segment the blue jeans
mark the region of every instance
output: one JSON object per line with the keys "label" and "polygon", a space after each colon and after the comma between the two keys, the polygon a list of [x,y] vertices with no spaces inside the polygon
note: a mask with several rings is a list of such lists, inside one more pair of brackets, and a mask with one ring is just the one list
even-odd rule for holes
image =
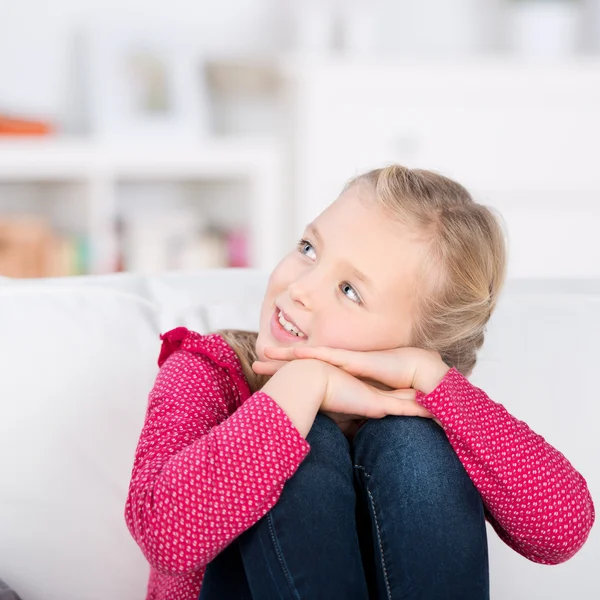
{"label": "blue jeans", "polygon": [[199,600],[235,599],[244,600],[332,600],[394,599],[413,600],[487,600],[489,596],[488,552],[483,506],[480,496],[440,427],[428,418],[391,416],[366,421],[350,443],[334,422],[319,413],[307,438],[312,450],[285,486],[278,502],[261,520],[241,535],[208,565]]}

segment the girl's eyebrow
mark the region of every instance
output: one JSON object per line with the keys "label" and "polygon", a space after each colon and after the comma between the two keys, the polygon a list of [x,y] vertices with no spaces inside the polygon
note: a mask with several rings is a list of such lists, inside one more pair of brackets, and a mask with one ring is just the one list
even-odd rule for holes
{"label": "girl's eyebrow", "polygon": [[353,267],[352,268],[353,274],[361,281],[367,286],[372,289],[373,289],[373,285],[371,279],[367,277],[367,276],[357,269]]}
{"label": "girl's eyebrow", "polygon": [[312,233],[316,240],[321,244],[322,244],[322,238],[320,233],[317,229],[315,225],[311,223],[307,225],[307,230],[311,233]]}
{"label": "girl's eyebrow", "polygon": [[[351,265],[350,266],[355,277],[365,284],[367,286],[373,290],[374,288],[372,280],[359,270]],[[307,231],[311,233],[320,245],[323,246],[323,239],[320,233],[314,224],[310,223],[307,227]]]}

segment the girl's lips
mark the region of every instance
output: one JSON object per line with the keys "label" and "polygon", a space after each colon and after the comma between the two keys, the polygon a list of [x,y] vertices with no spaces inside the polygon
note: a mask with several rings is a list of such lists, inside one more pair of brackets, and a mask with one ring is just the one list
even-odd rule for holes
{"label": "girl's lips", "polygon": [[281,309],[280,308],[276,306],[276,310],[278,310],[282,315],[284,319],[290,323],[298,330],[302,333],[305,338],[307,336],[306,335],[292,318]]}
{"label": "girl's lips", "polygon": [[283,328],[279,322],[278,316],[280,311],[280,309],[276,307],[271,319],[270,324],[270,330],[273,337],[279,341],[284,343],[288,343],[292,341],[306,340],[306,338],[297,336],[289,332]]}

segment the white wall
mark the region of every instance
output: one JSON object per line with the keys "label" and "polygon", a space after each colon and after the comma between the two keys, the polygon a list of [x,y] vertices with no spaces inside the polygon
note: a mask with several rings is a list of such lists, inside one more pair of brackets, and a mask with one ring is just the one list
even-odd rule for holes
{"label": "white wall", "polygon": [[[215,51],[266,52],[291,47],[301,21],[298,17],[308,15],[311,6],[321,6],[331,3],[346,7],[363,4],[368,7],[363,14],[375,29],[373,45],[383,53],[406,53],[422,55],[463,55],[504,49],[506,37],[504,11],[510,0],[375,0],[55,0],[0,0],[0,110],[19,110],[31,115],[50,116],[61,113],[68,77],[66,65],[71,37],[78,25],[111,22],[128,23],[158,23],[193,29],[206,48]],[[600,52],[600,0],[582,0],[585,6],[587,35],[597,41],[588,44]]]}
{"label": "white wall", "polygon": [[78,27],[89,24],[116,23],[122,24],[159,23],[178,28],[193,29],[204,47],[216,52],[241,51],[252,48],[259,52],[276,49],[284,37],[276,0],[172,0],[164,1],[128,0],[0,0],[0,111],[24,111],[31,115],[49,116],[60,115],[67,90],[67,61],[72,35]]}

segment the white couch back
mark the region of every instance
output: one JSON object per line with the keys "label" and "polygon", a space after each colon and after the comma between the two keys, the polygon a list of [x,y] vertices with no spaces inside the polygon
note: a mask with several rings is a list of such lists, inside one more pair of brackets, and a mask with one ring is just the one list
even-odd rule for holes
{"label": "white couch back", "polygon": [[[0,575],[27,600],[136,600],[144,597],[148,567],[124,525],[123,511],[134,450],[143,421],[148,393],[157,371],[159,333],[181,324],[204,333],[223,327],[255,328],[267,274],[248,270],[219,270],[151,276],[122,275],[30,281],[0,280]],[[594,498],[600,497],[600,415],[597,380],[600,332],[600,281],[510,282],[492,322],[473,381],[563,452],[587,479]],[[594,529],[586,546],[567,564],[551,567],[532,564],[506,547],[489,528],[493,600],[566,599],[591,600],[600,597],[597,569],[600,559],[600,537]]]}

